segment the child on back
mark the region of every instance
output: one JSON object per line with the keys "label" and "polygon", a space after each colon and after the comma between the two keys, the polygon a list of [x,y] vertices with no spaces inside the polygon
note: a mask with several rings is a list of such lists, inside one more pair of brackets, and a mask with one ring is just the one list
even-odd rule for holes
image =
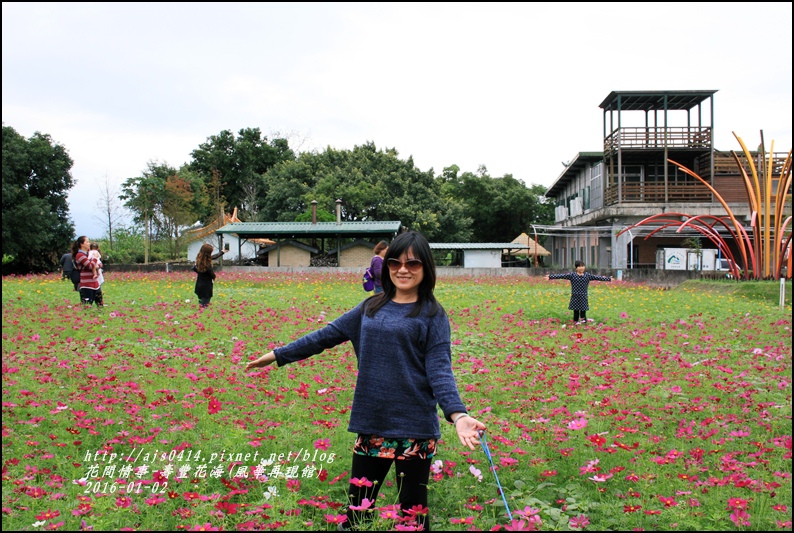
{"label": "child on back", "polygon": [[89,253],[88,252],[89,259],[94,259],[96,260],[92,266],[93,278],[97,280],[99,288],[96,292],[95,301],[98,306],[104,306],[103,300],[102,285],[104,283],[104,279],[101,258],[101,254],[99,250],[99,245],[96,243],[91,243]]}
{"label": "child on back", "polygon": [[90,259],[95,259],[98,261],[92,265],[93,279],[97,279],[100,287],[104,280],[101,267],[98,265],[101,265],[101,255],[99,249],[98,243],[90,243],[90,250],[88,255]]}
{"label": "child on back", "polygon": [[588,292],[589,281],[602,281],[611,282],[611,276],[597,276],[585,271],[585,263],[578,259],[575,263],[575,272],[571,272],[563,274],[555,274],[547,275],[547,279],[551,280],[558,279],[566,279],[570,281],[572,292],[568,309],[574,311],[573,318],[574,322],[581,324],[587,322],[586,313],[589,309]]}

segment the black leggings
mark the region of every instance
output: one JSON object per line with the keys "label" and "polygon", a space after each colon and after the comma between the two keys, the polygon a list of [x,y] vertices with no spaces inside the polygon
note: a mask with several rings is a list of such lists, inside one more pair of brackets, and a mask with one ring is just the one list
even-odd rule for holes
{"label": "black leggings", "polygon": [[581,320],[586,320],[586,311],[573,310],[574,316],[573,320],[577,322]]}
{"label": "black leggings", "polygon": [[[392,463],[395,463],[396,483],[400,505],[403,511],[409,510],[414,506],[420,506],[427,509],[427,487],[429,478],[431,459],[398,460],[355,454],[353,456],[351,478],[366,478],[374,483],[372,487],[358,486],[350,483],[349,494],[349,505],[359,506],[364,498],[376,501],[370,509],[374,509],[377,505],[376,499],[380,488],[384,482]],[[373,515],[373,511],[353,511],[348,508],[347,515],[348,521],[347,526],[355,527]],[[429,517],[426,513],[422,515],[416,514],[417,525],[422,525],[425,531],[429,531]]]}

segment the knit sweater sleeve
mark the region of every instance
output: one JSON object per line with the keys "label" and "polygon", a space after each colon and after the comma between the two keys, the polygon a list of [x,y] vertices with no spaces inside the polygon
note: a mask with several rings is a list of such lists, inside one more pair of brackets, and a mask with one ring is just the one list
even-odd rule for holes
{"label": "knit sweater sleeve", "polygon": [[277,365],[281,366],[305,359],[347,341],[357,339],[357,332],[360,328],[362,312],[361,307],[357,306],[324,327],[308,334],[282,347],[274,349]]}
{"label": "knit sweater sleeve", "polygon": [[467,411],[460,397],[452,367],[450,332],[449,322],[446,313],[442,311],[437,313],[431,320],[428,330],[425,360],[427,374],[433,394],[447,421],[451,422],[450,414]]}

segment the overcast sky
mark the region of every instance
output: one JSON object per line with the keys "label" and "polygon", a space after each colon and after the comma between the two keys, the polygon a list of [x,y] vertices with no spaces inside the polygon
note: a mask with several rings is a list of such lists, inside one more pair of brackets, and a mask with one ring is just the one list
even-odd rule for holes
{"label": "overcast sky", "polygon": [[39,130],[67,148],[74,161],[72,173],[77,182],[69,197],[77,236],[102,237],[102,226],[93,216],[105,176],[115,185],[140,174],[150,159],[177,167],[190,160],[190,152],[218,132],[257,126],[265,133],[282,132],[299,150],[350,149],[371,140],[379,148],[396,148],[402,159],[411,156],[418,169],[440,171],[453,164],[473,173],[484,164],[492,177],[511,174],[529,184],[551,185],[577,152],[602,150],[602,101],[613,90],[715,90],[715,146],[721,150],[740,150],[732,130],[755,149],[762,129],[768,146],[774,138],[777,151],[792,147],[792,3],[443,3],[439,4],[163,3],[2,3],[2,121],[27,138]]}

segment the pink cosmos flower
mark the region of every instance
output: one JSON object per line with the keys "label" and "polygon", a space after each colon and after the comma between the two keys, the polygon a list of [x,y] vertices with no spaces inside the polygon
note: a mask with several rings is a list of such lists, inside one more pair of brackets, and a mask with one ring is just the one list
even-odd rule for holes
{"label": "pink cosmos flower", "polygon": [[329,449],[330,445],[330,439],[326,438],[322,439],[319,439],[314,442],[314,447],[317,449],[321,450],[326,451]]}
{"label": "pink cosmos flower", "polygon": [[729,516],[736,526],[749,526],[751,525],[749,520],[750,516],[744,509],[739,508],[735,508],[733,512]]}
{"label": "pink cosmos flower", "polygon": [[578,516],[570,518],[569,523],[569,527],[574,528],[584,528],[590,524],[588,516],[582,515],[578,515]]}
{"label": "pink cosmos flower", "polygon": [[575,419],[568,423],[567,428],[573,430],[580,430],[586,428],[588,424],[588,420],[583,417],[579,417],[581,418]]}
{"label": "pink cosmos flower", "polygon": [[363,511],[371,508],[371,507],[374,502],[375,501],[367,498],[363,498],[360,506],[350,505],[349,508],[354,511]]}
{"label": "pink cosmos flower", "polygon": [[359,487],[372,487],[374,484],[365,477],[359,478],[355,478],[355,477],[350,479],[350,483]]}
{"label": "pink cosmos flower", "polygon": [[510,524],[505,525],[504,527],[506,531],[537,531],[537,529],[533,523],[523,520],[513,519]]}
{"label": "pink cosmos flower", "polygon": [[210,523],[208,522],[204,524],[203,525],[199,524],[194,525],[189,531],[219,531],[221,530],[217,527],[214,526]]}
{"label": "pink cosmos flower", "polygon": [[324,516],[326,523],[337,524],[342,524],[347,521],[347,517],[343,514],[339,515],[334,515],[326,514]]}

